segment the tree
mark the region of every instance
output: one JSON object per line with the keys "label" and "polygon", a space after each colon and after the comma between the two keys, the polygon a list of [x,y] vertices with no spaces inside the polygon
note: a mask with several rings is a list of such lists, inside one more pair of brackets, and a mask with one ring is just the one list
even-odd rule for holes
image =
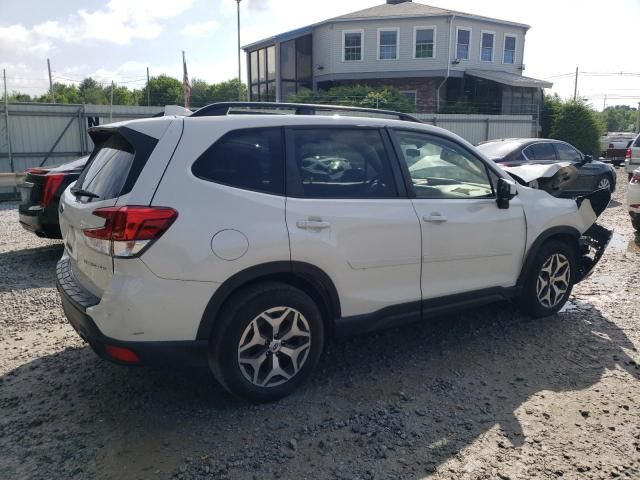
{"label": "tree", "polygon": [[568,142],[586,154],[597,155],[600,150],[599,139],[601,131],[594,111],[581,101],[570,101],[562,104],[559,110],[552,127],[550,137]]}
{"label": "tree", "polygon": [[603,123],[605,132],[618,132],[633,131],[637,115],[637,109],[626,105],[617,105],[605,108],[604,111],[599,114],[602,124]]}
{"label": "tree", "polygon": [[549,138],[555,121],[561,108],[563,103],[557,93],[552,96],[548,95],[544,95],[543,100],[543,105],[541,111],[540,126],[541,124],[541,134],[542,138]]}
{"label": "tree", "polygon": [[150,104],[154,106],[179,105],[183,105],[184,101],[183,86],[181,81],[163,74],[156,77],[152,77],[149,82],[148,87],[150,90]]}
{"label": "tree", "polygon": [[102,86],[97,81],[90,77],[83,79],[78,88],[79,94],[78,102],[73,103],[98,104],[109,104],[109,99]]}
{"label": "tree", "polygon": [[[239,89],[239,82],[237,78],[233,79],[211,85],[208,91],[209,96],[208,103],[228,101],[238,101]],[[246,101],[248,97],[246,84],[242,83],[241,86],[241,92],[240,101]]]}

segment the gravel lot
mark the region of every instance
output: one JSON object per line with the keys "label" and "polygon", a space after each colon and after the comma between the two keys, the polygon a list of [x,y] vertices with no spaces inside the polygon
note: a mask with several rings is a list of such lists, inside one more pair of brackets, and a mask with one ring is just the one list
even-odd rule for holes
{"label": "gravel lot", "polygon": [[619,192],[600,222],[618,232],[592,277],[575,288],[568,309],[553,318],[534,321],[521,315],[508,302],[437,320],[429,324],[388,331],[331,344],[311,382],[294,395],[274,404],[253,407],[228,398],[206,370],[161,370],[119,367],[99,360],[66,323],[54,285],[55,263],[63,251],[60,242],[40,240],[19,228],[15,203],[0,205],[0,479],[102,478],[127,479],[181,478],[185,479],[226,478],[454,479],[607,478],[640,478],[640,333],[640,238],[635,238],[623,202],[626,186],[625,173],[618,169]]}

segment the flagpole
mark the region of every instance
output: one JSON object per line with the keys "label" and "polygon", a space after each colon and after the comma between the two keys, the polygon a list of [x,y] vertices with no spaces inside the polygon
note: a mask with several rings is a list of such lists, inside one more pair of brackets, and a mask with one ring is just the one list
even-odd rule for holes
{"label": "flagpole", "polygon": [[184,107],[188,109],[190,107],[189,102],[190,104],[190,87],[187,70],[185,53],[186,52],[182,51],[183,63],[183,87],[184,103]]}

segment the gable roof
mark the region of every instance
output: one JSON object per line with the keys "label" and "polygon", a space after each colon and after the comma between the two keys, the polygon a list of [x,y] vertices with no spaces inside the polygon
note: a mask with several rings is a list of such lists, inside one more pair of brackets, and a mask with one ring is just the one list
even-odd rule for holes
{"label": "gable roof", "polygon": [[529,29],[529,25],[508,21],[462,12],[442,8],[411,1],[406,1],[399,3],[386,3],[329,19],[321,23],[328,23],[334,21],[351,21],[381,19],[411,17],[422,17],[449,16],[453,15],[485,21],[498,22]]}

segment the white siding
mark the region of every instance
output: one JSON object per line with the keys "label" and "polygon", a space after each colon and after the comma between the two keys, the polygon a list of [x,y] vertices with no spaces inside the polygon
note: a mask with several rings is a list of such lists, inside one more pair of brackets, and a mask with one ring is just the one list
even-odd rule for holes
{"label": "white siding", "polygon": [[[314,74],[320,82],[324,75],[344,74],[348,73],[422,71],[427,75],[429,70],[446,70],[448,64],[455,58],[456,26],[472,28],[469,60],[464,60],[458,65],[450,65],[453,71],[462,71],[469,69],[497,70],[521,73],[518,67],[522,64],[525,32],[523,28],[456,17],[453,22],[450,56],[447,54],[449,47],[449,17],[419,18],[345,22],[337,22],[316,27],[313,33]],[[414,30],[415,26],[436,26],[436,45],[435,58],[414,59]],[[377,60],[378,29],[399,27],[399,58],[395,60]],[[364,30],[363,41],[364,57],[362,61],[343,61],[342,43],[342,32],[346,30],[359,30]],[[494,62],[480,62],[481,30],[495,32]],[[515,65],[502,65],[502,56],[505,34],[514,34],[517,38]],[[324,67],[321,71],[318,66]]]}

